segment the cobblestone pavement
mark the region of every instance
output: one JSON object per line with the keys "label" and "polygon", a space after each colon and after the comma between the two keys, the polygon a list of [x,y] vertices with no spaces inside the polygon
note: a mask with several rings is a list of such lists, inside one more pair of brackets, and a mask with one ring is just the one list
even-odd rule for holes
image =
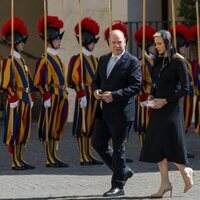
{"label": "cobblestone pavement", "polygon": [[[10,169],[11,165],[11,155],[7,152],[7,147],[3,144],[1,138],[0,153],[0,199],[39,199],[43,200],[86,199],[103,199],[102,194],[110,188],[111,171],[104,165],[96,166],[79,166],[79,155],[76,141],[71,134],[71,125],[69,123],[59,149],[59,155],[64,161],[70,164],[70,168],[46,168],[44,164],[44,153],[42,144],[38,140],[36,133],[36,123],[33,123],[31,140],[27,147],[25,154],[25,158],[35,165],[37,169],[22,171],[14,171]],[[131,134],[126,146],[127,146],[127,157],[134,159],[134,162],[129,164],[131,168],[135,171],[135,175],[128,181],[125,187],[125,196],[116,198],[105,198],[108,199],[149,199],[147,196],[156,191],[160,183],[158,170],[156,165],[144,163],[138,161],[140,150],[137,134]],[[172,164],[169,165],[170,173],[170,178],[173,185],[173,200],[200,200],[200,136],[195,135],[191,130],[186,137],[187,144],[189,152],[195,154],[195,158],[190,160],[190,164],[199,175],[199,177],[194,175],[194,186],[185,195],[182,191],[184,186],[180,174]],[[170,199],[168,192],[164,197],[164,199]],[[2,128],[1,134],[3,135],[3,128]],[[1,123],[0,127],[3,127]]]}

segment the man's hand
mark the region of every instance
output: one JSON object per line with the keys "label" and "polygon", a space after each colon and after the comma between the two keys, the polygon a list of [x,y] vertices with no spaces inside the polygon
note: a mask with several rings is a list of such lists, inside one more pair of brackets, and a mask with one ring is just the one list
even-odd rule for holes
{"label": "man's hand", "polygon": [[147,99],[147,101],[153,100],[154,98],[154,96],[153,95],[149,95]]}
{"label": "man's hand", "polygon": [[102,90],[98,89],[94,91],[94,96],[97,100],[102,99],[102,94],[103,94]]}
{"label": "man's hand", "polygon": [[106,91],[102,94],[102,98],[106,103],[110,103],[114,100],[113,99],[112,95],[110,91]]}

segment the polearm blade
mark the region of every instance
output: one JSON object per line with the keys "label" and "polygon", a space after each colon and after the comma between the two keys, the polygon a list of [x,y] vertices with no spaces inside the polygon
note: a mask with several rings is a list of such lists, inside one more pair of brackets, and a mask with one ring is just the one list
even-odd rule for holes
{"label": "polearm blade", "polygon": [[112,0],[109,0],[109,28],[110,26],[109,30],[111,30],[109,32],[113,31],[112,30]]}
{"label": "polearm blade", "polygon": [[[80,0],[78,0],[78,17],[79,33],[79,40],[80,56],[81,72],[81,80],[82,80],[81,84],[83,89],[85,89],[85,88],[83,80],[83,60],[82,45],[82,34],[81,19],[81,4]],[[85,108],[82,108],[82,131],[85,132],[86,132],[86,128],[85,113]]]}
{"label": "polearm blade", "polygon": [[199,0],[196,0],[196,14],[197,28],[197,44],[198,58],[198,64],[200,67],[200,31],[199,28],[200,30],[199,23],[200,23],[199,18]]}
{"label": "polearm blade", "polygon": [[174,0],[171,0],[171,4],[172,14],[172,19],[173,33],[173,39],[175,51],[177,52],[177,46],[176,31],[176,24],[175,15],[175,11]]}
{"label": "polearm blade", "polygon": [[47,65],[47,0],[44,0],[44,49],[45,53],[44,51],[45,55],[45,61]]}
{"label": "polearm blade", "polygon": [[[47,60],[47,0],[44,0],[44,48],[45,60],[46,68],[48,63]],[[48,108],[45,108],[45,118],[46,124],[45,122],[46,126],[46,130],[45,134],[46,134],[45,140],[48,144],[49,138],[49,134],[48,136],[49,129],[48,112]]]}

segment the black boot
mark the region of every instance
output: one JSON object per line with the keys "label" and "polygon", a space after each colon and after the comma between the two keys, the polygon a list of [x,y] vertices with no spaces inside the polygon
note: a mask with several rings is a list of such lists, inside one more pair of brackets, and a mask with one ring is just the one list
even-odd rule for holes
{"label": "black boot", "polygon": [[46,141],[42,142],[44,143],[44,147],[46,158],[46,167],[58,167],[58,165],[57,165],[52,157],[50,149],[50,144],[48,140],[48,142]]}
{"label": "black boot", "polygon": [[52,142],[53,140],[52,147],[52,157],[59,168],[60,167],[69,167],[69,165],[68,164],[63,162],[61,159],[57,157],[57,154],[59,142],[58,140],[53,139]]}
{"label": "black boot", "polygon": [[78,148],[79,146],[80,160],[80,165],[93,165],[92,161],[90,159],[87,154],[87,141],[85,136],[79,136],[78,138],[77,136]]}
{"label": "black boot", "polygon": [[100,165],[105,164],[103,162],[96,159],[93,155],[92,150],[91,137],[85,137],[86,141],[87,139],[86,146],[86,152],[89,159],[92,163],[92,165]]}
{"label": "black boot", "polygon": [[12,166],[12,170],[25,170],[26,169],[21,163],[19,159],[18,154],[19,150],[18,152],[16,141],[15,144],[13,146],[13,157]]}
{"label": "black boot", "polygon": [[80,165],[93,165],[92,161],[80,161]]}
{"label": "black boot", "polygon": [[23,159],[23,154],[25,147],[25,145],[23,144],[19,144],[19,148],[18,146],[19,150],[19,158],[20,162],[25,169],[35,169],[35,166],[30,164],[26,161]]}

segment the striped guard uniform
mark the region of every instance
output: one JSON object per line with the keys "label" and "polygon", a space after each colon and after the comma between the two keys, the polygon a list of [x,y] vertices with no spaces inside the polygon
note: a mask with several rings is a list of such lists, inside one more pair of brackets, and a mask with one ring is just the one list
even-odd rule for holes
{"label": "striped guard uniform", "polygon": [[153,71],[154,61],[150,56],[145,53],[145,65],[143,64],[141,59],[142,75],[142,84],[140,92],[136,100],[136,114],[134,124],[134,128],[136,132],[139,136],[140,143],[142,146],[147,126],[148,125],[150,108],[140,106],[140,102],[145,101],[146,101],[151,92],[151,91],[153,84]]}
{"label": "striped guard uniform", "polygon": [[188,132],[189,127],[190,127],[193,115],[193,104],[195,92],[194,91],[194,80],[193,75],[192,66],[191,62],[187,59],[185,59],[186,61],[187,66],[188,70],[189,80],[189,90],[188,94],[183,97],[183,103],[184,115],[184,119],[185,131]]}
{"label": "striped guard uniform", "polygon": [[[69,87],[74,89],[76,92],[75,106],[74,113],[73,125],[72,134],[77,137],[80,153],[80,163],[89,162],[93,159],[91,148],[91,139],[93,124],[94,126],[95,114],[97,105],[97,101],[94,97],[92,93],[91,85],[95,75],[97,69],[98,59],[95,57],[88,51],[84,48],[83,59],[83,78],[81,74],[80,54],[75,55],[71,58],[69,63],[68,68],[67,82]],[[86,96],[87,102],[87,106],[85,109],[85,116],[82,115],[82,110],[80,106],[80,100],[82,96]],[[87,131],[83,132],[83,116],[85,119],[86,130]],[[82,83],[82,78],[83,80],[83,86]]]}
{"label": "striped guard uniform", "polygon": [[194,81],[194,88],[196,97],[195,110],[195,132],[198,134],[200,134],[200,88],[199,90],[200,86],[200,67],[198,63],[198,59],[197,58],[193,60],[192,65]]}
{"label": "striped guard uniform", "polygon": [[[6,104],[5,124],[4,143],[12,148],[14,144],[21,144],[21,143],[25,144],[29,141],[30,137],[31,123],[32,119],[31,104],[33,102],[32,95],[33,90],[34,92],[34,87],[32,77],[29,69],[26,64],[24,60],[18,52],[14,51],[14,66],[12,67],[11,55],[2,60],[1,67],[1,82],[2,88],[8,92],[8,96]],[[18,105],[14,109],[10,108],[10,103],[16,102],[18,99]]]}
{"label": "striped guard uniform", "polygon": [[47,52],[47,65],[46,60],[44,55],[40,58],[38,60],[36,64],[36,70],[34,80],[34,84],[38,89],[42,96],[42,104],[40,114],[39,116],[38,129],[39,140],[45,141],[46,137],[46,127],[45,112],[44,101],[51,98],[51,106],[48,110],[48,139],[60,140],[64,132],[65,127],[67,123],[68,113],[68,93],[66,89],[65,74],[65,67],[58,56],[56,51],[48,47]]}

